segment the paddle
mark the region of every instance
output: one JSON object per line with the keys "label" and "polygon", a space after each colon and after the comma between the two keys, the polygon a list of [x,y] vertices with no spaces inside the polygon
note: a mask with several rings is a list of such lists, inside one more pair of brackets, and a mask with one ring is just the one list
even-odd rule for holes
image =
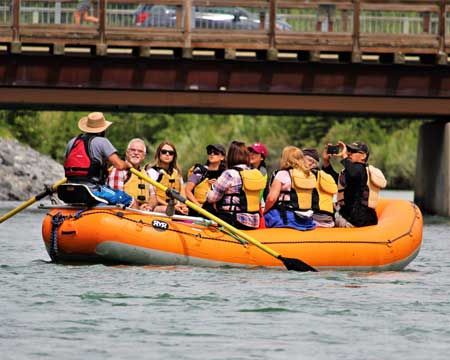
{"label": "paddle", "polygon": [[1,217],[0,219],[0,223],[4,222],[5,221],[19,212],[36,202],[40,200],[46,196],[50,195],[56,190],[58,186],[66,182],[67,178],[63,178],[58,181],[52,185],[53,186],[47,188],[42,192],[24,202],[19,206],[9,212]]}
{"label": "paddle", "polygon": [[192,202],[180,195],[177,191],[168,188],[135,169],[131,167],[130,171],[143,180],[148,182],[154,186],[165,192],[170,196],[183,203],[200,214],[206,217],[229,230],[236,235],[240,237],[272,256],[280,260],[288,270],[300,271],[301,272],[312,271],[316,272],[317,270],[299,259],[282,257],[283,256],[242,231],[236,228],[219,218]]}

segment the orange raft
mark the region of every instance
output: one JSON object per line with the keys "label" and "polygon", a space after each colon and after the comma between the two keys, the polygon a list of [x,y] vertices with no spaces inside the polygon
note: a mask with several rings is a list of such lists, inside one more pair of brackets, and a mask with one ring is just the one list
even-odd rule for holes
{"label": "orange raft", "polygon": [[[44,220],[42,229],[43,237],[47,250],[54,261],[148,265],[187,265],[217,267],[221,266],[244,267],[274,267],[285,268],[281,262],[258,248],[241,240],[213,224],[206,224],[207,220],[189,221],[170,218],[162,214],[125,210],[115,207],[104,206],[87,209],[68,207],[51,208]],[[379,218],[379,225],[360,228],[320,228],[310,231],[301,231],[285,228],[260,229],[246,232],[252,237],[271,248],[285,257],[300,259],[318,269],[373,271],[398,270],[402,269],[416,257],[421,247],[423,222],[420,210],[413,203],[402,200],[381,200],[376,210]]]}

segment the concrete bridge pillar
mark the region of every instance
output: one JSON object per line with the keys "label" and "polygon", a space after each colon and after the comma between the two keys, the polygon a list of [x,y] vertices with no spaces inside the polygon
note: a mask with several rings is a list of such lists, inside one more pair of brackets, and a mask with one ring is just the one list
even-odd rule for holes
{"label": "concrete bridge pillar", "polygon": [[434,214],[450,217],[450,122],[435,122],[423,124],[420,129],[417,159],[415,189],[415,202],[424,212]]}

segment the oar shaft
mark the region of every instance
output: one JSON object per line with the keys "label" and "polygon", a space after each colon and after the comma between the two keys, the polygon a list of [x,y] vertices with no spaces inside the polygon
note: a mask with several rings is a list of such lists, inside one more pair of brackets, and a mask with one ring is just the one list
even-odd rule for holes
{"label": "oar shaft", "polygon": [[[180,194],[172,192],[174,198],[184,203],[189,207],[199,213],[221,225],[250,243],[258,247],[262,250],[271,255],[279,259],[280,254],[244,233],[244,232],[237,229],[218,217],[212,214],[201,207],[190,201],[181,196]],[[152,184],[161,190],[166,191],[167,189],[164,185],[152,179],[146,175],[133,168],[129,170],[137,176],[142,178],[148,182]]]}
{"label": "oar shaft", "polygon": [[50,194],[56,190],[58,186],[64,183],[68,179],[64,178],[53,184],[51,188],[44,191],[29,199],[14,209],[4,215],[0,218],[0,223],[1,223],[5,221],[19,212],[28,207],[37,201]]}

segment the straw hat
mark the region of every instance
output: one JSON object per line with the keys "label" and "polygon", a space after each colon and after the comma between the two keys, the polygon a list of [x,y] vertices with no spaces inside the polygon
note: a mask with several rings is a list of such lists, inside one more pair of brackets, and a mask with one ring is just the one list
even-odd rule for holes
{"label": "straw hat", "polygon": [[80,119],[78,125],[81,130],[86,133],[100,133],[107,129],[113,122],[106,121],[105,117],[104,117],[103,113],[99,112],[92,112],[87,116]]}

